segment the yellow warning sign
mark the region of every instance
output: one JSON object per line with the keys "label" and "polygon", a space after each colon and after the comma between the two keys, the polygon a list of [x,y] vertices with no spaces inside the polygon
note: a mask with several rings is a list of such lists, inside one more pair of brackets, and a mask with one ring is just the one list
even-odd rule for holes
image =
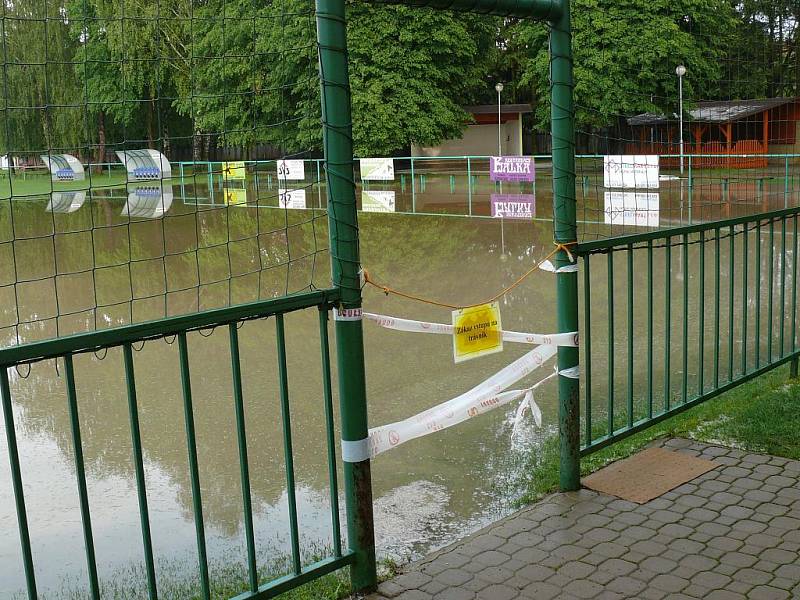
{"label": "yellow warning sign", "polygon": [[226,188],[224,191],[224,201],[226,205],[247,205],[247,189],[234,189]]}
{"label": "yellow warning sign", "polygon": [[233,162],[223,162],[223,175],[226,181],[235,180],[246,180],[246,172],[245,163],[242,161],[235,161]]}
{"label": "yellow warning sign", "polygon": [[453,341],[454,359],[456,363],[499,352],[503,350],[502,328],[499,303],[494,301],[493,303],[452,311]]}

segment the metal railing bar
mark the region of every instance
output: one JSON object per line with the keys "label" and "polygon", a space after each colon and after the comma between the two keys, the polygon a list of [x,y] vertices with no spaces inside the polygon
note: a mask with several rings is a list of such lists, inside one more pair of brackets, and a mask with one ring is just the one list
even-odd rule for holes
{"label": "metal railing bar", "polygon": [[131,344],[127,343],[123,345],[123,355],[127,392],[130,425],[134,464],[144,555],[148,586],[148,595],[151,600],[157,600],[158,596],[152,544],[144,467],[143,451],[142,447],[135,381],[134,363]]}
{"label": "metal railing bar", "polygon": [[767,359],[771,364],[773,355],[773,345],[774,322],[773,323],[774,310],[773,304],[774,296],[774,221],[770,221],[769,228],[769,253],[768,276],[768,314],[767,318],[768,324],[767,340],[768,344],[767,351]]}
{"label": "metal railing bar", "polygon": [[342,557],[341,538],[341,532],[339,514],[338,483],[336,464],[336,450],[334,420],[328,328],[328,312],[327,308],[320,308],[319,315],[320,341],[323,383],[323,395],[326,429],[331,516],[332,536],[335,557]]}
{"label": "metal railing bar", "polygon": [[734,364],[734,284],[735,260],[735,247],[734,228],[731,224],[730,228],[729,245],[729,270],[728,283],[729,281],[728,316],[728,380],[733,382],[734,376],[733,366]]}
{"label": "metal railing bar", "polygon": [[742,252],[742,329],[741,358],[741,366],[742,374],[746,374],[747,370],[747,338],[748,320],[747,316],[748,310],[748,257],[749,233],[747,232],[743,235]]}
{"label": "metal railing bar", "polygon": [[760,332],[761,316],[761,223],[759,222],[756,228],[756,249],[755,256],[756,270],[754,275],[755,283],[755,354],[754,358],[756,367],[760,367],[760,344],[761,336]]}
{"label": "metal railing bar", "polygon": [[295,575],[299,575],[302,571],[300,557],[299,539],[295,483],[293,457],[291,422],[289,402],[287,365],[286,352],[284,316],[279,313],[276,317],[276,330],[281,412],[283,428],[284,447],[287,487],[289,517],[293,567]]}
{"label": "metal railing bar", "polygon": [[719,387],[719,361],[720,339],[720,304],[721,300],[720,291],[720,250],[720,228],[715,229],[714,241],[715,245],[714,249],[715,257],[715,299],[714,322],[714,387]]}
{"label": "metal railing bar", "polygon": [[688,258],[689,247],[688,244],[688,234],[683,234],[681,247],[682,253],[683,289],[683,306],[682,315],[683,319],[682,324],[682,368],[683,372],[682,387],[682,394],[681,399],[683,404],[687,401],[688,387],[688,309],[689,287]]}
{"label": "metal railing bar", "polygon": [[333,306],[339,299],[339,292],[335,289],[325,289],[261,301],[147,322],[67,336],[61,338],[15,346],[0,350],[0,365],[8,366],[62,356],[68,353],[74,354],[93,351],[108,347],[118,346],[125,343],[176,335],[183,332],[252,319],[257,319],[322,305]]}
{"label": "metal railing bar", "polygon": [[264,600],[272,598],[347,566],[351,565],[355,562],[356,554],[348,551],[343,556],[324,559],[307,566],[298,574],[288,575],[274,580],[260,586],[257,592],[246,592],[236,596],[230,600]]}
{"label": "metal railing bar", "polygon": [[614,431],[614,359],[615,355],[614,342],[614,272],[613,265],[614,257],[612,253],[607,256],[607,274],[608,318],[608,387],[607,424],[609,435]]}
{"label": "metal railing bar", "polygon": [[664,387],[664,404],[665,410],[669,409],[671,402],[671,375],[670,371],[671,353],[671,275],[672,271],[671,244],[671,237],[667,237],[665,249],[665,314],[664,357],[664,376],[665,380]]}
{"label": "metal railing bar", "polygon": [[74,373],[73,358],[71,354],[66,354],[64,358],[67,396],[69,411],[78,490],[85,549],[87,564],[90,592],[93,599],[99,600],[100,594],[89,504],[81,437]]}
{"label": "metal railing bar", "polygon": [[201,589],[204,600],[211,600],[208,565],[200,484],[191,385],[186,332],[178,332],[178,342],[182,390],[184,403],[185,425],[187,440],[189,462],[193,509],[195,526]]}
{"label": "metal railing bar", "polygon": [[19,532],[26,583],[27,593],[29,600],[34,600],[38,597],[34,566],[32,556],[31,544],[29,531],[19,455],[15,429],[12,402],[7,368],[0,368],[0,398],[2,402],[8,450]]}
{"label": "metal railing bar", "polygon": [[[654,342],[653,335],[653,304],[654,300],[653,289],[653,251],[652,242],[648,242],[647,251],[647,301],[648,305],[647,324],[647,388],[648,416],[652,416],[653,412],[653,346]],[[587,305],[590,301],[587,297]]]}
{"label": "metal railing bar", "polygon": [[629,247],[627,255],[627,285],[628,289],[627,322],[627,345],[628,359],[627,396],[627,418],[629,425],[633,423],[633,412],[634,408],[633,404],[634,392],[633,388],[634,382],[633,370],[634,366],[633,351],[634,304],[633,263],[633,248]]}
{"label": "metal railing bar", "polygon": [[780,353],[780,357],[785,356],[785,313],[786,291],[785,287],[786,279],[786,218],[781,218],[781,277],[780,304],[780,330],[779,335]]}
{"label": "metal railing bar", "polygon": [[704,347],[705,335],[704,336],[705,321],[705,232],[700,232],[699,259],[698,311],[698,394],[702,396],[704,389]]}
{"label": "metal railing bar", "polygon": [[247,549],[247,560],[250,589],[253,593],[258,591],[258,572],[256,558],[251,491],[250,481],[245,418],[239,345],[238,328],[236,323],[230,323],[229,328],[229,339],[236,425],[239,456],[241,489],[242,494],[244,525],[244,533]]}

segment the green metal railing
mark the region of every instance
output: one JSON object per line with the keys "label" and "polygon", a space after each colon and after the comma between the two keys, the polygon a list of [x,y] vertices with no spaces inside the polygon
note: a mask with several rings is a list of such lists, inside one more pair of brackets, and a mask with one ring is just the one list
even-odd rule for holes
{"label": "green metal railing", "polygon": [[[587,455],[791,361],[794,374],[800,352],[797,341],[797,283],[798,223],[800,208],[795,207],[738,218],[583,243],[577,247],[582,275],[582,320],[584,404],[580,455]],[[604,341],[605,352],[597,352],[597,337]],[[654,289],[660,279],[664,298]],[[625,278],[615,275],[622,265]],[[622,307],[615,303],[621,295]],[[596,372],[604,364],[604,373]]]}
{"label": "green metal railing", "polygon": [[[247,551],[247,590],[235,598],[269,598],[345,566],[357,567],[358,553],[353,548],[343,549],[340,531],[336,449],[328,333],[329,310],[341,301],[339,291],[330,289],[119,328],[82,334],[0,350],[0,387],[28,597],[37,598],[37,582],[23,484],[23,471],[18,452],[8,368],[49,360],[63,361],[82,528],[86,558],[89,595],[95,600],[101,597],[102,587],[98,575],[79,415],[74,355],[111,348],[121,348],[128,403],[129,419],[148,595],[151,600],[158,598],[158,585],[154,559],[137,400],[135,366],[135,345],[144,341],[176,337],[184,412],[188,461],[198,557],[198,571],[202,598],[212,598],[202,503],[188,340],[191,334],[210,328],[228,327],[229,345],[241,485],[244,529]],[[275,318],[281,412],[291,544],[291,573],[263,583],[257,567],[247,443],[245,429],[245,399],[242,389],[238,329],[245,320]],[[332,540],[331,555],[310,565],[302,565],[296,502],[284,314],[318,308],[329,487]],[[345,478],[345,494],[349,494],[352,481]],[[347,510],[348,526],[354,518],[354,511]],[[350,419],[343,404],[342,421]]]}

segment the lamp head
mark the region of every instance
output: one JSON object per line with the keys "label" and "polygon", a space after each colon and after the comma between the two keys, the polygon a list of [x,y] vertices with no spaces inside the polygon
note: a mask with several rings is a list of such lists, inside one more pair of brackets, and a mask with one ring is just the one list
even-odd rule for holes
{"label": "lamp head", "polygon": [[495,90],[496,90],[498,94],[502,92],[504,88],[504,86],[502,82],[498,82],[495,86]]}
{"label": "lamp head", "polygon": [[682,77],[686,74],[687,70],[685,66],[682,64],[678,66],[677,67],[675,71],[678,77]]}

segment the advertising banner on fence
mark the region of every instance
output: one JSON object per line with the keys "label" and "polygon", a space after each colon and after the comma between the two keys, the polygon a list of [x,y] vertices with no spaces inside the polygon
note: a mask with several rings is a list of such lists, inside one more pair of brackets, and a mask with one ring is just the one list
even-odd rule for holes
{"label": "advertising banner on fence", "polygon": [[393,159],[389,158],[364,158],[359,160],[361,180],[372,181],[394,181],[394,170]]}
{"label": "advertising banner on fence", "polygon": [[500,312],[499,303],[494,302],[489,304],[480,305],[453,311],[452,316],[454,361],[457,363],[503,351],[503,335]]}
{"label": "advertising banner on fence", "polygon": [[605,155],[604,160],[604,188],[622,188],[659,189],[659,155]]}
{"label": "advertising banner on fence", "polygon": [[277,160],[277,173],[279,180],[304,180],[305,176],[304,161],[295,159],[293,160]]}
{"label": "advertising banner on fence", "polygon": [[281,208],[292,209],[306,209],[306,189],[297,189],[293,190],[279,189],[279,205]]}
{"label": "advertising banner on fence", "polygon": [[604,220],[605,224],[650,227],[659,227],[660,198],[659,193],[645,192],[605,192],[604,197]]}
{"label": "advertising banner on fence", "polygon": [[224,191],[224,201],[226,205],[247,205],[247,190],[245,189],[226,188]]}
{"label": "advertising banner on fence", "polygon": [[491,181],[518,181],[531,182],[535,181],[535,167],[533,157],[509,156],[502,157],[490,157],[490,177]]}
{"label": "advertising banner on fence", "polygon": [[234,180],[246,180],[246,169],[244,161],[235,161],[233,162],[222,162],[222,168],[224,179],[229,181]]}
{"label": "advertising banner on fence", "polygon": [[501,218],[531,220],[535,215],[535,196],[532,194],[491,194],[491,211],[492,217]]}
{"label": "advertising banner on fence", "polygon": [[382,190],[364,190],[362,193],[362,210],[365,212],[395,212],[395,192]]}

